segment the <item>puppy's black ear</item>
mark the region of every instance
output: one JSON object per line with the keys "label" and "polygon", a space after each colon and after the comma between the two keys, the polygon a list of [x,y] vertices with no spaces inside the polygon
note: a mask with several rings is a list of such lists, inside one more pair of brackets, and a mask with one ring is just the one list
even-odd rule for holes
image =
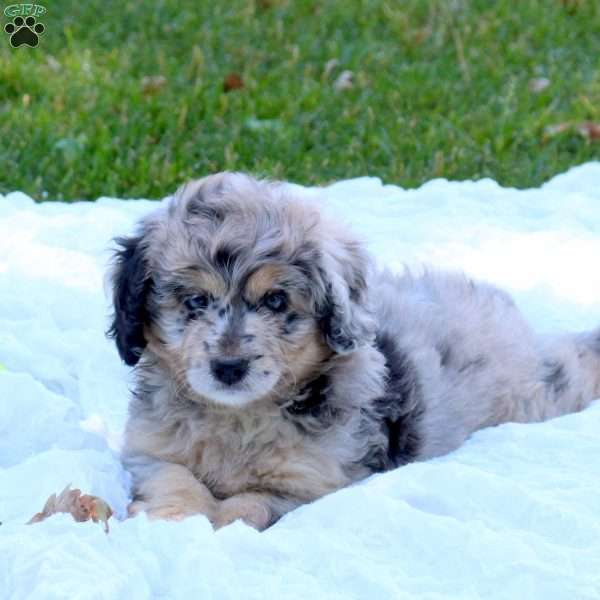
{"label": "puppy's black ear", "polygon": [[144,334],[144,326],[148,321],[147,299],[151,284],[147,262],[144,255],[143,234],[138,236],[117,238],[116,242],[120,247],[115,254],[115,269],[113,275],[113,297],[114,309],[113,322],[107,334],[114,339],[120,355],[126,364],[132,366],[138,362],[142,352],[146,345]]}
{"label": "puppy's black ear", "polygon": [[369,259],[358,242],[331,240],[322,251],[319,270],[323,294],[318,306],[319,324],[325,340],[334,351],[340,354],[346,354],[374,339],[375,323],[368,304],[367,283]]}

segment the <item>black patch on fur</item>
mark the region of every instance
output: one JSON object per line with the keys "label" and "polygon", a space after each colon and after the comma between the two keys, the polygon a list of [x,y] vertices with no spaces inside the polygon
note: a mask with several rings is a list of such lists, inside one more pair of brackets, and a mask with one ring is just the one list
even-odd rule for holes
{"label": "black patch on fur", "polygon": [[343,326],[343,317],[341,313],[341,309],[337,305],[334,298],[331,284],[327,284],[327,290],[325,302],[320,312],[319,325],[327,343],[334,351],[343,353],[350,352],[356,346],[356,342],[345,330]]}
{"label": "black patch on fur", "polygon": [[179,302],[183,302],[183,301],[189,293],[188,289],[183,285],[176,281],[161,281],[159,286],[162,293],[172,294]]}
{"label": "black patch on fur", "polygon": [[186,326],[196,319],[199,318],[202,313],[200,312],[187,312],[185,316],[185,324]]}
{"label": "black patch on fur", "polygon": [[292,403],[282,408],[282,415],[294,423],[298,429],[305,433],[312,434],[318,434],[329,428],[339,416],[339,410],[331,406],[328,400],[328,393],[330,386],[330,381],[328,375],[322,374],[307,384]]}
{"label": "black patch on fur", "polygon": [[466,362],[459,367],[458,370],[459,373],[463,373],[466,371],[472,371],[480,369],[484,367],[487,363],[487,358],[481,356],[474,359]]}
{"label": "black patch on fur", "polygon": [[327,391],[330,385],[329,378],[324,373],[306,385],[298,400],[285,409],[291,414],[296,415],[306,415],[314,417],[318,417],[327,399]]}
{"label": "black patch on fur", "polygon": [[115,340],[120,355],[126,364],[132,366],[137,363],[146,344],[143,332],[144,326],[150,322],[151,316],[148,306],[148,297],[152,287],[152,281],[149,275],[146,261],[141,246],[143,235],[132,237],[122,237],[115,240],[120,247],[115,254],[116,262],[116,268],[113,283],[113,297],[114,311],[113,322],[107,334]]}
{"label": "black patch on fur", "polygon": [[297,329],[299,322],[299,315],[296,313],[289,313],[286,317],[284,325],[282,330],[284,335],[289,335],[293,333]]}
{"label": "black patch on fur", "polygon": [[357,303],[360,301],[361,297],[361,290],[356,287],[350,285],[349,290],[349,294],[350,300]]}
{"label": "black patch on fur", "polygon": [[556,360],[546,360],[543,364],[544,373],[542,380],[546,386],[547,386],[557,395],[559,395],[567,389],[569,385],[569,379],[564,364]]}
{"label": "black patch on fur", "polygon": [[386,334],[378,333],[376,340],[377,347],[385,357],[387,370],[386,387],[385,395],[374,400],[371,408],[365,416],[379,421],[381,429],[387,440],[387,447],[373,446],[361,462],[374,471],[378,472],[388,470],[412,462],[418,457],[421,445],[420,423],[424,413],[421,387],[415,367],[407,354]]}
{"label": "black patch on fur", "polygon": [[452,351],[449,343],[445,342],[442,342],[435,347],[440,356],[440,367],[447,367],[451,361]]}
{"label": "black patch on fur", "polygon": [[239,252],[227,246],[222,246],[218,248],[213,257],[213,263],[216,267],[218,269],[223,272],[230,273],[233,269],[236,262],[239,258]]}

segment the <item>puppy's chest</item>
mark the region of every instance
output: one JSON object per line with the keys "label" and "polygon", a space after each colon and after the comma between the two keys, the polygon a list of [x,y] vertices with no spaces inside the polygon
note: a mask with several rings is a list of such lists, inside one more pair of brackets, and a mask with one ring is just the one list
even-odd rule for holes
{"label": "puppy's chest", "polygon": [[331,484],[334,489],[346,483],[341,464],[325,451],[322,441],[303,434],[293,425],[278,415],[249,415],[241,417],[210,416],[203,418],[196,428],[196,439],[189,467],[199,480],[206,484],[217,497],[223,498],[247,491],[291,493]]}

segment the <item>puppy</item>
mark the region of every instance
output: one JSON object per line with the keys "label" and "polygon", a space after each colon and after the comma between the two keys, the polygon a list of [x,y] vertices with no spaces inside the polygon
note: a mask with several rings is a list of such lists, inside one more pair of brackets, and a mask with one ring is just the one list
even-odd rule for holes
{"label": "puppy", "polygon": [[477,283],[463,276],[429,271],[420,276],[375,272],[362,245],[342,227],[321,215],[315,205],[295,198],[285,185],[258,181],[244,174],[223,173],[189,184],[140,223],[135,236],[120,239],[114,267],[114,319],[110,332],[125,363],[137,366],[122,459],[133,478],[132,516],[144,510],[152,518],[181,519],[194,514],[205,514],[216,528],[240,519],[262,530],[292,509],[375,473],[449,452],[459,446],[474,430],[500,423],[538,421],[583,408],[600,393],[600,332],[545,338],[534,335],[507,294],[487,284]]}

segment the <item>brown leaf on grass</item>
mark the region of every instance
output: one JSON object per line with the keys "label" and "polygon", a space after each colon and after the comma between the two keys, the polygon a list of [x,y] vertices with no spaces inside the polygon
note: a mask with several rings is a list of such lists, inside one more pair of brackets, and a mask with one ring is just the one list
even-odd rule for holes
{"label": "brown leaf on grass", "polygon": [[27,524],[31,524],[40,522],[53,515],[59,513],[67,513],[71,514],[75,521],[80,522],[91,520],[96,523],[101,521],[107,534],[109,530],[108,521],[113,514],[111,509],[108,504],[99,497],[88,495],[82,495],[80,489],[71,489],[69,484],[59,495],[53,494],[47,500],[41,512],[35,514]]}
{"label": "brown leaf on grass", "polygon": [[428,26],[416,30],[413,35],[413,40],[415,44],[420,45],[430,37],[432,33],[432,29]]}
{"label": "brown leaf on grass", "polygon": [[224,92],[227,93],[235,90],[244,88],[244,83],[242,77],[237,73],[230,73],[224,78],[223,85]]}
{"label": "brown leaf on grass", "polygon": [[582,135],[588,140],[591,141],[600,140],[600,123],[596,123],[587,121],[582,123],[577,126],[577,131]]}
{"label": "brown leaf on grass", "polygon": [[587,121],[577,124],[570,122],[566,122],[548,126],[544,130],[544,139],[550,138],[564,132],[576,132],[583,136],[588,141],[595,141],[600,140],[600,123],[595,123],[590,121]]}
{"label": "brown leaf on grass", "polygon": [[155,94],[159,91],[166,85],[167,81],[165,77],[161,75],[157,75],[155,76],[146,76],[142,78],[141,83],[142,93],[145,95],[151,95]]}

